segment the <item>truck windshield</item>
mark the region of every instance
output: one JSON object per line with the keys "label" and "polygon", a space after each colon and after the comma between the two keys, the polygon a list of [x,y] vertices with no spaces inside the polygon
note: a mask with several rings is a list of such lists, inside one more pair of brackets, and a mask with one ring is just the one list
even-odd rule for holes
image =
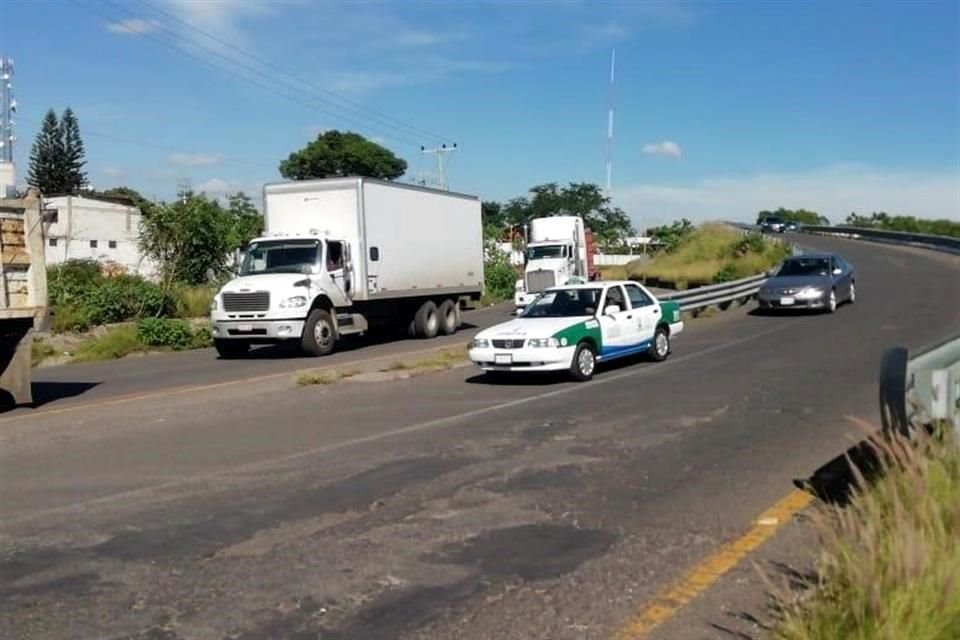
{"label": "truck windshield", "polygon": [[531,303],[523,313],[521,317],[530,318],[548,318],[594,316],[603,290],[599,288],[573,288],[571,289],[550,290],[543,293]]}
{"label": "truck windshield", "polygon": [[528,260],[559,258],[565,257],[565,245],[547,245],[541,246],[529,247],[526,252],[526,256]]}
{"label": "truck windshield", "polygon": [[304,267],[313,268],[318,264],[319,252],[319,240],[285,240],[283,241],[265,241],[251,244],[244,258],[240,272],[240,276],[274,273],[304,273]]}

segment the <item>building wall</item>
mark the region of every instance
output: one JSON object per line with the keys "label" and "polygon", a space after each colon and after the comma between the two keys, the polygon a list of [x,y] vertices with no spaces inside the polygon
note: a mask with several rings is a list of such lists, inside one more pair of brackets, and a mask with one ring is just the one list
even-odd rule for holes
{"label": "building wall", "polygon": [[78,196],[63,196],[45,199],[45,206],[47,210],[55,209],[57,213],[53,220],[47,223],[45,229],[46,261],[49,266],[74,259],[92,259],[102,263],[114,263],[123,267],[127,272],[152,277],[156,270],[152,262],[142,256],[138,246],[139,228],[141,217],[139,208]]}

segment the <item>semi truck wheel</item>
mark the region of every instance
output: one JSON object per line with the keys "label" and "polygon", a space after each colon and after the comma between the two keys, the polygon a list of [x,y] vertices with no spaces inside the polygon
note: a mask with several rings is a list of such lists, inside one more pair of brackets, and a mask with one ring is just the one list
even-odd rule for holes
{"label": "semi truck wheel", "polygon": [[224,359],[234,359],[242,357],[248,353],[250,346],[248,342],[241,340],[219,339],[214,339],[214,346],[219,356]]}
{"label": "semi truck wheel", "polygon": [[438,335],[440,322],[437,306],[433,301],[426,301],[420,307],[415,316],[414,321],[417,337],[427,339],[432,339]]}
{"label": "semi truck wheel", "polygon": [[323,356],[333,352],[337,339],[337,335],[331,315],[323,309],[314,309],[308,316],[304,326],[301,342],[302,349],[308,354],[316,356]]}
{"label": "semi truck wheel", "polygon": [[459,316],[457,303],[454,300],[448,299],[442,302],[438,310],[439,320],[439,325],[440,332],[444,335],[451,335],[455,333],[459,327]]}

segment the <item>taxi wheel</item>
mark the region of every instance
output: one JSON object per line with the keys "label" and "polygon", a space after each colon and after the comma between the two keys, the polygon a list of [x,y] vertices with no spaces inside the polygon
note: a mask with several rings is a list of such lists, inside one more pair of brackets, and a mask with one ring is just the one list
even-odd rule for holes
{"label": "taxi wheel", "polygon": [[596,354],[594,349],[588,342],[581,342],[577,346],[572,359],[570,372],[572,377],[578,381],[588,381],[592,379],[596,368]]}

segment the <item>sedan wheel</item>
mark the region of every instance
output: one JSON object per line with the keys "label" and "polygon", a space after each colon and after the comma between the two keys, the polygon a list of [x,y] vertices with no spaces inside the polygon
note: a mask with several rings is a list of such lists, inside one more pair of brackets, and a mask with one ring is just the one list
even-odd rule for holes
{"label": "sedan wheel", "polygon": [[828,300],[828,312],[831,313],[835,312],[837,308],[837,301],[836,294],[835,290],[831,290]]}
{"label": "sedan wheel", "polygon": [[596,356],[592,347],[586,343],[580,343],[575,351],[571,365],[571,374],[574,379],[580,381],[588,381],[592,378],[596,368]]}
{"label": "sedan wheel", "polygon": [[849,297],[849,303],[853,304],[855,302],[856,296],[856,287],[855,283],[851,282],[850,286]]}

